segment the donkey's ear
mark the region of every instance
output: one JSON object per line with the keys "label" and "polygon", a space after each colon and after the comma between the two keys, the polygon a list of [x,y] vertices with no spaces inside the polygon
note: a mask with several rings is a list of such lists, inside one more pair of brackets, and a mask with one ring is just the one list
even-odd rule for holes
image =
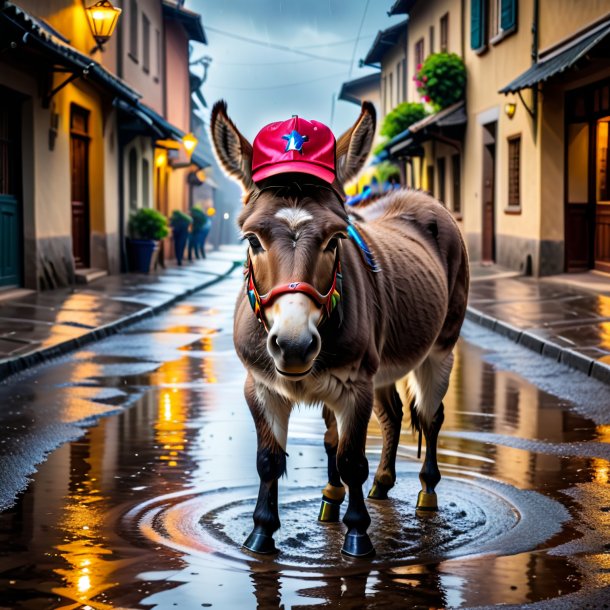
{"label": "donkey's ear", "polygon": [[337,178],[342,185],[354,178],[363,166],[369,154],[375,133],[376,117],[375,109],[372,103],[365,101],[362,105],[361,113],[353,127],[346,131],[338,140],[336,149],[337,165]]}
{"label": "donkey's ear", "polygon": [[238,181],[246,191],[252,190],[254,186],[252,179],[252,146],[236,127],[227,114],[227,103],[222,99],[214,105],[211,115],[210,129],[215,152],[222,167],[227,174]]}

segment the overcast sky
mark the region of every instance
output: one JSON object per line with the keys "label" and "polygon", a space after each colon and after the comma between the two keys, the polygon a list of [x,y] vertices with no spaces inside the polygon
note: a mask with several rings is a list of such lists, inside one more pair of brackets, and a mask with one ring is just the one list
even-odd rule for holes
{"label": "overcast sky", "polygon": [[[187,0],[185,6],[201,14],[209,45],[196,45],[194,56],[209,55],[212,59],[207,80],[202,89],[209,107],[218,99],[227,100],[229,114],[243,134],[251,140],[261,127],[270,122],[284,120],[295,114],[331,125],[332,99],[337,96],[343,82],[375,72],[370,68],[359,68],[358,63],[367,53],[378,30],[387,28],[405,18],[386,16],[394,0]],[[337,137],[354,122],[359,112],[357,105],[336,100],[332,128]],[[297,49],[299,53],[272,48],[267,44],[284,46]],[[261,45],[234,38],[241,37],[259,40]],[[303,54],[317,55],[321,58],[311,57]]]}

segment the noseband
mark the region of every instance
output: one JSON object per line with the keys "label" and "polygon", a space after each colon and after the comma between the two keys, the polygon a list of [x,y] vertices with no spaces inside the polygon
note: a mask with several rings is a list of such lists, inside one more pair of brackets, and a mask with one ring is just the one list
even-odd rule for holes
{"label": "noseband", "polygon": [[253,266],[249,253],[244,273],[246,278],[246,292],[251,306],[259,322],[269,332],[268,322],[264,313],[264,307],[271,305],[280,295],[301,293],[313,300],[324,312],[317,325],[330,318],[331,314],[339,305],[341,298],[341,287],[342,283],[341,266],[339,256],[339,246],[337,246],[333,271],[333,278],[330,288],[326,294],[322,294],[311,284],[304,282],[293,282],[276,286],[264,295],[260,295],[256,285]]}

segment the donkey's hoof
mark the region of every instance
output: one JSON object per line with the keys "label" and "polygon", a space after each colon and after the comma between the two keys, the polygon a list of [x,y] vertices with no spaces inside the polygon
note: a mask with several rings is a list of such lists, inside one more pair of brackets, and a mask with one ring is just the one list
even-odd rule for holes
{"label": "donkey's hoof", "polygon": [[344,544],[341,551],[344,555],[361,558],[367,557],[371,557],[375,555],[375,550],[367,533],[362,534],[355,531],[350,531],[346,534]]}
{"label": "donkey's hoof", "polygon": [[380,500],[384,500],[388,499],[388,493],[391,487],[377,481],[374,482],[369,492],[368,497],[370,499]]}
{"label": "donkey's hoof", "polygon": [[318,520],[318,521],[323,522],[338,522],[340,519],[340,507],[341,503],[327,498],[324,495],[322,499]]}
{"label": "donkey's hoof", "polygon": [[437,496],[435,492],[429,493],[422,490],[418,495],[416,507],[416,511],[429,512],[433,512],[438,510]]}
{"label": "donkey's hoof", "polygon": [[274,540],[272,536],[265,533],[259,528],[255,527],[254,529],[243,544],[244,548],[252,552],[260,554],[274,554],[278,552],[275,546]]}

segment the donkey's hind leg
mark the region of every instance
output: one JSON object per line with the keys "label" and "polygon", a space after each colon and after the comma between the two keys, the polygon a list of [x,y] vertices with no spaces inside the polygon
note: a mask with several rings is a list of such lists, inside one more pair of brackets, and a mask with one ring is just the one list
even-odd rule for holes
{"label": "donkey's hind leg", "polygon": [[322,501],[318,520],[322,522],[338,522],[340,518],[340,507],[345,497],[346,492],[340,477],[337,465],[337,457],[338,439],[337,422],[334,414],[327,406],[323,406],[323,417],[327,428],[324,437],[324,444],[327,455],[328,463],[328,482],[322,492]]}
{"label": "donkey's hind leg", "polygon": [[414,396],[415,410],[419,424],[426,440],[426,452],[423,466],[419,475],[422,489],[419,493],[416,506],[416,511],[436,511],[438,507],[435,489],[441,478],[440,472],[437,461],[437,442],[439,433],[444,420],[444,407],[442,400],[447,390],[453,362],[453,353],[433,353],[416,369],[409,376],[410,390]]}
{"label": "donkey's hind leg", "polygon": [[372,487],[367,496],[372,499],[382,500],[387,499],[389,490],[394,486],[396,479],[395,463],[397,450],[399,442],[403,412],[403,404],[394,384],[386,387],[375,389],[375,397],[374,410],[381,428],[383,439],[383,449]]}

